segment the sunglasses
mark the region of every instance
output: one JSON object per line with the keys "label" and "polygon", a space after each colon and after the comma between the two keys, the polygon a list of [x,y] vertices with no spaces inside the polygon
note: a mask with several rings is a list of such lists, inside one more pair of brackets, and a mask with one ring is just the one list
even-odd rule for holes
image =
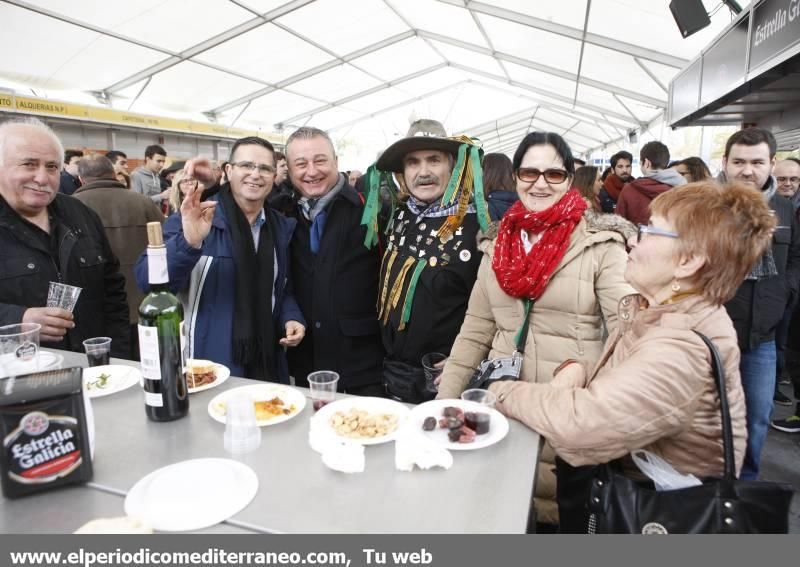
{"label": "sunglasses", "polygon": [[538,180],[540,176],[544,176],[545,182],[552,184],[559,184],[565,181],[569,175],[566,170],[554,168],[542,171],[536,168],[518,168],[516,171],[517,178],[521,181],[528,183],[534,183]]}

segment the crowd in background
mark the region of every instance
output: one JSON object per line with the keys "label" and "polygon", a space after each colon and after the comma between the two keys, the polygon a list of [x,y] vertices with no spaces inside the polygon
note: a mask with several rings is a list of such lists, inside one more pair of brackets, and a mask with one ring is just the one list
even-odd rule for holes
{"label": "crowd in background", "polygon": [[[126,154],[116,150],[97,156],[67,149],[46,126],[34,120],[0,124],[0,323],[39,322],[44,346],[79,350],[84,337],[112,335],[115,356],[137,357],[137,307],[147,289],[146,222],[163,221],[170,285],[184,302],[188,355],[228,365],[233,374],[303,386],[310,371],[325,369],[340,372],[340,392],[388,397],[411,403],[457,396],[467,387],[487,388],[498,396],[498,410],[532,427],[547,439],[536,494],[541,521],[558,523],[554,469],[557,456],[573,465],[608,462],[643,447],[661,456],[682,473],[718,476],[722,471],[721,427],[707,348],[696,332],[709,337],[724,358],[734,430],[736,465],[743,478],[755,479],[774,403],[792,403],[776,386],[785,376],[793,380],[797,412],[771,425],[784,432],[800,433],[800,316],[796,307],[800,277],[800,159],[776,160],[776,140],[769,131],[749,127],[730,136],[717,179],[699,157],[674,160],[665,144],[652,140],[638,150],[639,178],[633,177],[634,155],[617,151],[606,169],[581,162],[557,133],[531,132],[523,138],[513,157],[484,151],[468,137],[450,137],[435,120],[417,121],[406,137],[389,146],[366,172],[340,172],[333,142],[323,130],[304,126],[289,136],[283,153],[261,138],[237,139],[226,163],[194,158],[167,164],[168,152],[157,144],[145,148],[143,165],[129,173]],[[74,313],[44,307],[48,281],[62,281],[84,288]],[[435,392],[427,383],[421,359],[430,352],[447,356]],[[507,361],[517,373],[476,372],[484,360]]]}

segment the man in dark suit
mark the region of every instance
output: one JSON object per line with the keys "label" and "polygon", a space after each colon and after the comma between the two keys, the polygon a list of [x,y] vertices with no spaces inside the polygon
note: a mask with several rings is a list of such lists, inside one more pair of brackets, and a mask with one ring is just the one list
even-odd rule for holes
{"label": "man in dark suit", "polygon": [[358,395],[381,396],[385,392],[380,378],[384,354],[376,312],[379,264],[378,252],[364,246],[365,228],[360,223],[364,204],[343,173],[339,173],[336,154],[330,137],[323,130],[303,126],[287,139],[286,154],[291,183],[294,188],[293,205],[288,213],[298,221],[291,243],[292,269],[295,297],[307,322],[306,336],[300,345],[288,352],[290,372],[298,385],[307,385],[307,374],[317,370],[332,370],[340,373],[339,390]]}

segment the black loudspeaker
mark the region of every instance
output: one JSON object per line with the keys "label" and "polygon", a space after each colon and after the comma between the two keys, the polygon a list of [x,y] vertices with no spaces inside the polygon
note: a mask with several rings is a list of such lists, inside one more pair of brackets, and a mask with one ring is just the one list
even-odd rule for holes
{"label": "black loudspeaker", "polygon": [[710,25],[710,18],[706,10],[702,0],[672,0],[669,5],[670,10],[683,37],[685,38]]}

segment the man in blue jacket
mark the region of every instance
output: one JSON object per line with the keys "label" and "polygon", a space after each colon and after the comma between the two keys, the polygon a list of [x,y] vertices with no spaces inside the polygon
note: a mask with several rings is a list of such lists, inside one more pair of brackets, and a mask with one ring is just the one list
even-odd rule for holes
{"label": "man in blue jacket", "polygon": [[[228,366],[233,374],[250,378],[288,383],[288,369],[283,349],[278,346],[295,347],[305,335],[305,322],[292,294],[288,266],[288,248],[296,223],[265,207],[266,197],[272,189],[275,176],[274,148],[267,140],[249,136],[234,143],[226,169],[228,181],[210,201],[201,202],[201,191],[194,189],[187,193],[179,213],[169,218],[164,226],[164,238],[167,249],[170,287],[181,296],[185,309],[184,320],[187,336],[187,357],[209,359]],[[197,158],[186,163],[185,172],[209,187],[215,183],[209,160]],[[137,283],[144,291],[148,287],[146,257],[143,253],[136,266]]]}

